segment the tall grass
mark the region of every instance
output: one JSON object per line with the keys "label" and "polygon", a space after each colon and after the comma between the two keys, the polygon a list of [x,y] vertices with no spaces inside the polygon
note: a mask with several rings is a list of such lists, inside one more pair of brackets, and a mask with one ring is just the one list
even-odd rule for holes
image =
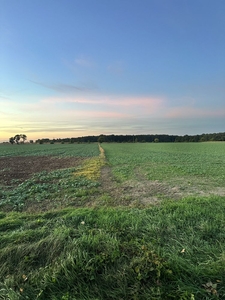
{"label": "tall grass", "polygon": [[213,197],[215,198],[193,198],[185,199],[179,202],[165,202],[160,206],[156,206],[141,210],[136,208],[128,209],[124,208],[110,209],[69,209],[42,214],[30,215],[15,213],[1,215],[0,224],[0,262],[1,266],[0,277],[1,281],[0,298],[5,299],[151,299],[225,299],[225,220],[224,216],[225,198]]}

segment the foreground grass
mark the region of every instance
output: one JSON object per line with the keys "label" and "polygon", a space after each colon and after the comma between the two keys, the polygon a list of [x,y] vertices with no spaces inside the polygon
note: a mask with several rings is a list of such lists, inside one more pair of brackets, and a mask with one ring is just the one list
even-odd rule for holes
{"label": "foreground grass", "polygon": [[191,198],[176,202],[166,202],[160,205],[141,210],[136,208],[97,209],[92,208],[68,209],[41,214],[5,213],[0,213],[0,299],[93,299],[188,299],[225,299],[225,215],[225,197],[214,197],[212,198]]}

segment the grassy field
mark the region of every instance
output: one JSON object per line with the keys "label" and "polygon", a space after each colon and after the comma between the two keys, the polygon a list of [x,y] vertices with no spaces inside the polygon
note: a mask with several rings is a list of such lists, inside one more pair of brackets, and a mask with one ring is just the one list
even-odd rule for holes
{"label": "grassy field", "polygon": [[224,187],[225,177],[225,143],[213,142],[211,143],[171,143],[131,144],[104,144],[105,152],[110,164],[112,165],[114,174],[118,180],[122,181],[136,178],[136,170],[148,180],[158,180],[171,183],[182,180],[191,183],[201,182],[214,187]]}
{"label": "grassy field", "polygon": [[[59,299],[64,300],[137,299],[173,299],[188,300],[225,299],[225,154],[225,143],[145,144],[103,144],[100,150],[97,144],[51,145],[13,145],[0,147],[0,162],[7,163],[7,168],[0,170],[1,188],[0,197],[0,299]],[[26,158],[23,162],[35,164],[35,157],[39,156],[39,164],[43,163],[42,168],[46,168],[46,154],[49,162],[48,170],[29,174],[29,178],[21,171],[23,164],[19,165],[17,174],[13,168],[15,162]],[[23,176],[13,178],[21,172]]]}

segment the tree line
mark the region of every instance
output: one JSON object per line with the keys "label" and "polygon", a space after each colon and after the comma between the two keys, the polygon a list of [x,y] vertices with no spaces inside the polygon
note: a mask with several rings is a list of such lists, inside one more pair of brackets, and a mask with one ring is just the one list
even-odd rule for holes
{"label": "tree line", "polygon": [[85,136],[74,138],[59,138],[53,139],[45,138],[36,140],[36,142],[41,144],[46,143],[89,143],[98,142],[100,143],[105,142],[110,143],[114,142],[119,143],[132,143],[139,142],[143,143],[147,142],[194,142],[217,141],[225,141],[225,132],[220,133],[216,133],[196,135],[186,135],[182,136],[176,135],[156,134],[138,135],[116,135],[112,134],[110,135],[106,135],[102,134],[98,136]]}

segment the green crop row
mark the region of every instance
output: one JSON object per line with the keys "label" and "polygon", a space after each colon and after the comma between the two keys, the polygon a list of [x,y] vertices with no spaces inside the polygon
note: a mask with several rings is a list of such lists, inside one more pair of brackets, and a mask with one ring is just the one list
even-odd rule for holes
{"label": "green crop row", "polygon": [[61,156],[65,157],[66,156],[91,157],[100,155],[99,154],[98,144],[40,144],[24,144],[14,145],[2,144],[0,147],[0,157],[11,156],[47,156],[45,155]]}

